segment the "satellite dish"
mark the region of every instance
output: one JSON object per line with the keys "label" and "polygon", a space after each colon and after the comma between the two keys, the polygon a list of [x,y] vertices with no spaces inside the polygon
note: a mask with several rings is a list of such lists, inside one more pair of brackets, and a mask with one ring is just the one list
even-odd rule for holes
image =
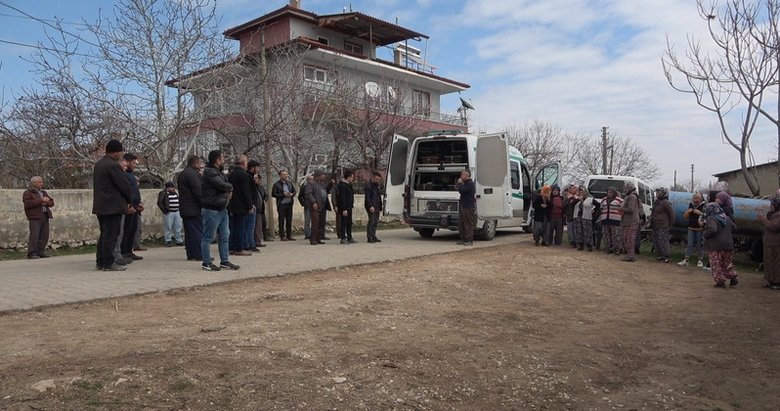
{"label": "satellite dish", "polygon": [[375,98],[379,97],[381,94],[381,89],[379,85],[377,83],[369,81],[365,83],[365,88],[366,94],[368,97]]}
{"label": "satellite dish", "polygon": [[469,109],[474,110],[475,108],[468,102],[461,97],[460,96],[461,106],[464,109]]}

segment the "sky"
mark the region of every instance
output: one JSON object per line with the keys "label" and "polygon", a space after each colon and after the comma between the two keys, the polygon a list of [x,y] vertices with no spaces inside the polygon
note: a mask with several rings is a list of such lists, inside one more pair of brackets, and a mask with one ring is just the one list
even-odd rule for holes
{"label": "sky", "polygon": [[[537,120],[556,125],[568,133],[598,136],[605,125],[611,135],[630,138],[644,149],[663,172],[654,185],[671,185],[676,169],[679,181],[690,181],[690,166],[695,163],[695,180],[710,181],[712,174],[739,168],[738,151],[723,143],[716,116],[699,107],[692,96],[674,91],[668,84],[661,65],[668,39],[681,54],[686,50],[687,36],[707,40],[706,27],[698,15],[693,0],[478,0],[301,0],[301,8],[319,14],[332,14],[352,9],[428,35],[430,39],[414,45],[423,50],[427,61],[437,67],[437,75],[469,84],[471,88],[461,94],[442,98],[443,111],[456,112],[459,96],[468,99],[475,108],[471,115],[471,131],[497,131]],[[7,4],[41,19],[63,19],[66,28],[78,29],[80,21],[94,22],[99,12],[110,13],[113,1],[81,0],[0,0],[0,85],[5,100],[12,99],[23,87],[33,85],[35,76],[26,60],[35,49],[1,41],[34,44],[45,39],[44,24],[22,17]],[[218,0],[217,7],[224,30],[286,5],[286,0]],[[763,121],[751,140],[756,164],[777,159],[777,133]]]}

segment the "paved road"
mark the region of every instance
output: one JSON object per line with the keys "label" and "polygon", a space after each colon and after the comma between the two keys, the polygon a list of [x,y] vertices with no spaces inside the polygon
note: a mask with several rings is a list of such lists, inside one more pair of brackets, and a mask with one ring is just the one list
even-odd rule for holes
{"label": "paved road", "polygon": [[[379,231],[382,243],[368,244],[358,235],[359,244],[339,245],[337,239],[328,240],[326,245],[311,246],[301,238],[294,242],[271,242],[257,255],[241,257],[232,257],[231,261],[241,266],[241,270],[233,271],[208,272],[200,269],[200,262],[186,261],[183,247],[155,248],[138,254],[143,256],[144,260],[133,262],[125,272],[103,272],[94,270],[94,254],[64,256],[38,260],[17,260],[0,262],[0,311],[20,310],[43,306],[146,293],[259,277],[267,277],[342,266],[386,261],[455,251],[464,248],[455,244],[457,234],[447,231],[440,231],[431,239],[423,239],[411,229]],[[531,237],[513,229],[499,231],[495,240],[488,242],[476,242],[474,247],[485,247],[526,241]],[[212,246],[212,256],[218,256],[216,246]]]}

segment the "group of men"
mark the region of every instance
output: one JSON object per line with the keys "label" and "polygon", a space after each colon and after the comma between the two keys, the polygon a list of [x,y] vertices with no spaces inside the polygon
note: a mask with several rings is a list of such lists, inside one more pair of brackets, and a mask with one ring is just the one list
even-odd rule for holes
{"label": "group of men", "polygon": [[[260,172],[260,163],[248,160],[244,155],[238,156],[229,173],[225,174],[225,158],[218,149],[209,153],[206,165],[199,156],[189,156],[186,168],[178,175],[178,192],[173,182],[167,182],[164,189],[158,196],[157,204],[163,213],[166,245],[184,245],[188,261],[201,261],[202,270],[217,271],[224,269],[239,270],[239,266],[230,262],[230,256],[248,256],[265,246],[262,241],[272,241],[265,219],[265,204],[268,199]],[[96,255],[96,268],[106,271],[123,271],[133,261],[143,258],[133,253],[133,236],[139,225],[138,216],[143,209],[137,177],[132,173],[139,159],[131,153],[124,154],[121,142],[112,139],[106,146],[106,155],[95,164],[93,179],[94,198],[92,212],[97,215],[100,229]],[[353,171],[346,171],[341,182],[336,186],[335,207],[331,207],[329,196],[334,184],[325,185],[325,173],[317,169],[301,187],[299,199],[304,206],[306,217],[305,235],[312,245],[323,244],[327,238],[324,234],[326,212],[331,209],[338,214],[338,235],[343,245],[355,243],[352,233],[352,214],[354,206],[354,193],[352,186],[355,177]],[[273,184],[271,196],[276,199],[279,223],[279,236],[281,241],[296,241],[292,236],[292,218],[296,189],[287,171],[281,171],[279,180]],[[381,242],[375,235],[382,206],[381,175],[375,172],[365,190],[365,206],[368,216],[367,239],[369,243]],[[44,192],[30,192],[30,212],[50,212],[54,200]],[[211,257],[210,246],[215,239],[218,245],[219,265]],[[180,216],[185,238],[179,239],[176,221]],[[43,253],[34,246],[28,252],[40,258]]]}

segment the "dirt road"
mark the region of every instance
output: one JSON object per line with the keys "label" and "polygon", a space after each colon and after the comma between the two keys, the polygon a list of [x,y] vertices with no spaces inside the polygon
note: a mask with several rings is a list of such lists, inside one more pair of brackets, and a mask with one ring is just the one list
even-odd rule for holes
{"label": "dirt road", "polygon": [[478,410],[500,409],[645,410],[668,409],[701,410],[776,410],[780,402],[780,294],[760,288],[760,276],[744,272],[739,289],[715,289],[705,272],[646,261],[628,264],[602,254],[534,247],[526,242],[393,262],[199,288],[187,291],[71,305],[0,316],[0,409],[17,410],[327,410]]}

